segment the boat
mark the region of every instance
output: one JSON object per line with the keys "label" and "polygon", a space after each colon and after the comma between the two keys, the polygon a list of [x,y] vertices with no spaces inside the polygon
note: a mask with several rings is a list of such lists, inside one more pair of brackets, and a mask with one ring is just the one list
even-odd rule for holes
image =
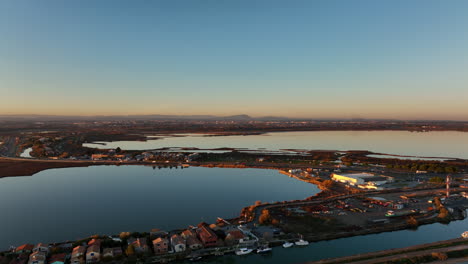
{"label": "boat", "polygon": [[202,259],[202,257],[200,256],[196,256],[198,257],[193,257],[189,259],[191,262],[196,262]]}
{"label": "boat", "polygon": [[461,236],[464,238],[468,238],[468,231],[466,231],[462,233]]}
{"label": "boat", "polygon": [[295,244],[290,242],[286,242],[282,245],[284,249],[285,248],[289,248],[293,246]]}
{"label": "boat", "polygon": [[272,251],[272,248],[269,247],[265,245],[266,246],[262,246],[258,248],[256,252],[259,254],[268,253]]}
{"label": "boat", "polygon": [[246,255],[251,253],[252,251],[253,253],[253,249],[245,248],[241,248],[235,251],[236,256],[237,255]]}
{"label": "boat", "polygon": [[310,243],[309,242],[304,240],[302,238],[294,243],[296,244],[294,245],[301,246],[306,246]]}

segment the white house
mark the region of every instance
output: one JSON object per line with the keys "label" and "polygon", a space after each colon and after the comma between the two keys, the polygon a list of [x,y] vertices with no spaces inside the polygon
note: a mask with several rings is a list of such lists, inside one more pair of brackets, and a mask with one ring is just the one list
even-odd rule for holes
{"label": "white house", "polygon": [[184,239],[180,236],[176,234],[171,237],[171,243],[173,248],[176,253],[178,252],[182,252],[186,250],[186,243]]}

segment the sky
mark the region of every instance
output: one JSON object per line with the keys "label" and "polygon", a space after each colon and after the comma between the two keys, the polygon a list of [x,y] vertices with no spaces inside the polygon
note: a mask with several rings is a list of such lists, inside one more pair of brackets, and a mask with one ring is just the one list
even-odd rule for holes
{"label": "sky", "polygon": [[117,0],[86,0],[74,1],[52,0],[1,0],[0,5],[0,114],[107,115],[156,114],[194,114],[304,117],[311,118],[375,118],[468,120],[468,1],[460,0],[443,1],[437,0],[350,1],[336,0],[282,0],[152,0],[125,1]]}

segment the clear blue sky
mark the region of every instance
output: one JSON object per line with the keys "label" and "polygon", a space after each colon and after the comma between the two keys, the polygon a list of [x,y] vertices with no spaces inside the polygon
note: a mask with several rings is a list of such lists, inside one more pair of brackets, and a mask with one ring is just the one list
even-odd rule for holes
{"label": "clear blue sky", "polygon": [[0,114],[214,114],[218,115],[247,114],[254,116],[275,115],[297,117],[390,118],[413,119],[449,119],[468,120],[468,1],[459,0],[333,1],[217,0],[155,1],[84,0],[76,1],[50,0],[2,0],[0,6]]}

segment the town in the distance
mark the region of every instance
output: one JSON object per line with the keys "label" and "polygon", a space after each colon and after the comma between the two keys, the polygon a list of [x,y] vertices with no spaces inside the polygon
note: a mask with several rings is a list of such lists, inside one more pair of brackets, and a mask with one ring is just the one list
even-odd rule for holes
{"label": "town in the distance", "polygon": [[[447,224],[465,219],[468,205],[468,162],[466,157],[436,157],[429,152],[424,156],[408,155],[361,149],[312,149],[306,142],[338,132],[341,139],[349,133],[375,135],[382,133],[393,133],[410,136],[438,135],[437,133],[454,133],[466,139],[468,123],[444,121],[352,120],[253,120],[243,116],[234,118],[140,118],[109,120],[51,120],[43,117],[21,120],[2,119],[0,129],[0,177],[15,180],[26,176],[50,171],[86,167],[148,167],[158,171],[169,170],[188,173],[196,167],[231,169],[277,170],[281,178],[285,177],[319,189],[306,198],[290,200],[255,201],[238,210],[237,216],[219,214],[213,222],[202,221],[168,229],[158,226],[148,229],[121,230],[115,233],[95,233],[77,240],[53,241],[31,236],[24,243],[4,248],[0,256],[0,264],[20,264],[151,263],[198,261],[259,261],[247,257],[257,254],[267,258],[278,250],[285,254],[290,250],[304,250],[322,241],[415,229],[439,223]],[[461,233],[448,239],[436,239],[428,244],[390,249],[362,254],[319,260],[310,259],[311,263],[407,263],[402,261],[422,259],[443,260],[464,257],[468,251],[468,233]],[[302,148],[282,146],[279,140],[288,141],[299,136]],[[169,198],[158,203],[166,203],[176,212],[179,204]],[[244,148],[242,144],[253,141],[265,147]],[[262,182],[262,192],[269,192],[268,182]],[[239,190],[237,196],[247,195],[246,190]],[[211,143],[220,141],[224,144],[214,147]],[[198,192],[189,192],[187,196],[198,196]],[[399,138],[405,144],[412,139]],[[182,142],[192,142],[188,145],[174,145]],[[256,186],[253,178],[247,185]],[[278,143],[276,150],[270,147]],[[156,215],[164,212],[154,211]]]}

